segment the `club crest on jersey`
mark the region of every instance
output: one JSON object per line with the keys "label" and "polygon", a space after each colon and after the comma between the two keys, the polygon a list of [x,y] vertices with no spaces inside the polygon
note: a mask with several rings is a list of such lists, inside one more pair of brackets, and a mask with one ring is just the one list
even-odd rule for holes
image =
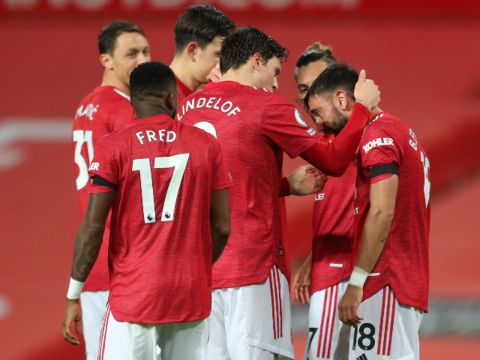
{"label": "club crest on jersey", "polygon": [[294,111],[294,115],[296,120],[299,125],[303,127],[307,127],[308,126],[306,122],[303,119],[300,113],[296,108]]}
{"label": "club crest on jersey", "polygon": [[381,146],[393,146],[394,142],[392,138],[385,137],[383,138],[377,138],[370,141],[366,144],[362,146],[364,153],[366,154],[371,150],[374,148]]}
{"label": "club crest on jersey", "polygon": [[95,105],[91,103],[85,106],[81,105],[80,105],[76,113],[76,119],[82,117],[82,116],[86,116],[88,119],[92,121],[95,113],[98,111],[99,105]]}

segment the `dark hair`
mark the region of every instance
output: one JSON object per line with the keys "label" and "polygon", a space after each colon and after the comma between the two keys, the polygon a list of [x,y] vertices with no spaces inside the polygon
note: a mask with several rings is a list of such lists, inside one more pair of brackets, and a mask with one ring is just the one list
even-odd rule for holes
{"label": "dark hair", "polygon": [[113,21],[103,27],[99,33],[98,38],[98,46],[100,55],[106,53],[113,54],[116,43],[117,38],[123,33],[137,33],[146,36],[143,29],[135,24],[128,21]]}
{"label": "dark hair", "polygon": [[224,13],[210,5],[195,5],[188,8],[181,14],[177,20],[175,27],[175,41],[176,51],[178,52],[184,49],[188,43],[193,41],[198,43],[201,48],[205,48],[216,36],[225,37],[236,27],[233,21]]}
{"label": "dark hair", "polygon": [[332,49],[328,46],[324,45],[319,42],[316,42],[307,47],[307,48],[300,56],[297,61],[295,65],[295,75],[298,75],[299,68],[307,65],[313,62],[320,61],[320,60],[325,62],[327,66],[329,66],[336,63],[337,61],[333,54]]}
{"label": "dark hair", "polygon": [[330,93],[338,89],[341,89],[345,91],[354,99],[354,89],[355,85],[358,80],[358,73],[353,69],[344,64],[338,63],[326,68],[315,80],[309,89],[304,99],[305,109],[309,109],[308,103],[309,99],[312,95],[321,95],[325,93]]}
{"label": "dark hair", "polygon": [[253,27],[243,27],[238,29],[224,39],[222,46],[220,58],[220,69],[223,74],[232,68],[236,69],[246,63],[250,57],[258,52],[266,64],[271,58],[276,57],[282,61],[285,61],[288,55],[287,50],[269,36],[258,29]]}
{"label": "dark hair", "polygon": [[148,62],[138,65],[132,72],[130,76],[130,95],[132,100],[151,95],[157,96],[160,94],[168,94],[174,92],[176,95],[176,79],[174,74],[170,67],[161,63],[151,61],[153,62]]}

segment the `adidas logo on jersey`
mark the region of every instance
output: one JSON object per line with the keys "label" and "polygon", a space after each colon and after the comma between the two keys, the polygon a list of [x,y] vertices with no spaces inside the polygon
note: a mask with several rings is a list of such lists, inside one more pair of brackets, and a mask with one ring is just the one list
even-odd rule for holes
{"label": "adidas logo on jersey", "polygon": [[364,354],[362,354],[362,355],[356,358],[356,360],[368,360],[367,356]]}

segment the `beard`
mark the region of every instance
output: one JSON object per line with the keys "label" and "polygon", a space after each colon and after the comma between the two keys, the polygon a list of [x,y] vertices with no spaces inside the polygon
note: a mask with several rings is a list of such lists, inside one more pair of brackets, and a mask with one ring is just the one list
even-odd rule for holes
{"label": "beard", "polygon": [[345,126],[348,120],[348,117],[341,112],[335,106],[334,108],[334,112],[335,120],[331,128],[327,129],[328,133],[336,135],[338,135],[340,132]]}

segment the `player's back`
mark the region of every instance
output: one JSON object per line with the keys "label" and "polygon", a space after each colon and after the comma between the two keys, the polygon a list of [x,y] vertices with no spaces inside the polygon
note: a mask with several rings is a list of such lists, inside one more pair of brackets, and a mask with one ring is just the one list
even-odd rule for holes
{"label": "player's back", "polygon": [[[73,126],[73,142],[75,169],[76,185],[80,208],[80,214],[82,218],[86,211],[89,201],[88,180],[88,169],[94,156],[94,144],[104,136],[129,124],[134,118],[134,112],[127,95],[111,86],[98,86],[81,101],[77,109]],[[103,291],[109,288],[107,261],[107,253],[108,241],[104,241],[98,258],[85,284],[84,291]],[[104,239],[108,239],[109,233],[109,222],[107,221]]]}
{"label": "player's back", "polygon": [[428,246],[430,219],[430,191],[429,172],[430,164],[425,151],[412,130],[402,121],[386,113],[380,113],[367,128],[359,148],[360,157],[359,172],[357,184],[358,188],[358,197],[357,201],[359,214],[356,230],[356,242],[358,247],[362,227],[369,208],[370,168],[377,165],[388,166],[395,163],[398,167],[398,187],[396,201],[395,212],[384,250],[373,271],[381,276],[370,277],[365,287],[365,296],[375,292],[388,283],[392,286],[396,296],[401,304],[413,306],[426,310],[428,301]]}
{"label": "player's back", "polygon": [[97,144],[95,160],[92,164],[90,174],[97,175],[118,186],[112,211],[109,257],[111,285],[109,302],[116,319],[122,321],[149,323],[158,323],[199,320],[207,317],[210,310],[211,270],[210,199],[218,169],[219,146],[213,137],[198,129],[184,125],[163,114],[151,118],[135,120],[135,124],[105,137]]}
{"label": "player's back", "polygon": [[[81,191],[88,184],[88,168],[94,155],[94,150],[93,145],[105,135],[122,128],[130,123],[134,118],[134,112],[129,100],[128,96],[111,86],[98,86],[81,101],[77,109],[73,125],[74,159],[77,166],[76,179],[77,190]],[[83,215],[88,203],[88,194],[86,201],[81,196],[82,212]]]}
{"label": "player's back", "polygon": [[[201,91],[190,96],[179,108],[178,119],[182,122],[199,127],[215,135],[219,140],[225,160],[233,179],[230,195],[231,211],[231,232],[229,241],[222,255],[215,265],[213,274],[214,288],[233,287],[263,282],[266,278],[274,262],[287,274],[286,266],[282,247],[283,233],[279,192],[282,173],[283,149],[292,157],[296,156],[304,149],[305,139],[312,145],[314,139],[295,119],[295,108],[277,94],[261,89],[257,89],[234,82],[210,83]],[[305,133],[300,142],[295,132]]]}

